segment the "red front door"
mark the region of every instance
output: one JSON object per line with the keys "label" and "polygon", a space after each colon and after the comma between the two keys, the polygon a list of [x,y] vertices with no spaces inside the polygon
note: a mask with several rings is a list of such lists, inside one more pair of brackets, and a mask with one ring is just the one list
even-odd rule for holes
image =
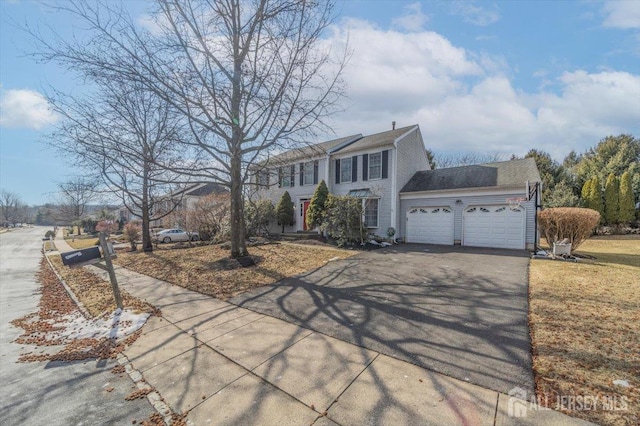
{"label": "red front door", "polygon": [[308,230],[307,226],[306,215],[310,202],[310,201],[306,200],[308,201],[303,201],[302,205],[303,219],[303,229],[304,231]]}

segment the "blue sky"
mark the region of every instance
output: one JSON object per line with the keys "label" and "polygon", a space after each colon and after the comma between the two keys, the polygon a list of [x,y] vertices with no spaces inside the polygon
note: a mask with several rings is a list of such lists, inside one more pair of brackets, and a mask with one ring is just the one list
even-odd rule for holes
{"label": "blue sky", "polygon": [[[353,53],[345,75],[348,97],[344,102],[345,111],[335,116],[332,125],[338,136],[356,133],[368,134],[389,129],[394,119],[400,126],[419,123],[427,147],[439,152],[501,152],[522,155],[533,147],[547,151],[560,161],[573,148],[581,153],[609,134],[630,133],[640,138],[640,0],[604,1],[385,1],[355,0],[337,2],[338,19],[326,38],[328,43],[343,43],[347,36]],[[29,39],[14,25],[49,26],[64,34],[70,34],[69,18],[55,13],[36,2],[24,0],[0,0],[0,187],[18,193],[29,205],[53,200],[57,183],[75,174],[44,142],[58,119],[49,112],[41,94],[53,88],[81,93],[82,89],[73,74],[52,64],[38,64],[21,54],[30,49]],[[141,1],[128,1],[133,15],[142,19],[146,5]]]}

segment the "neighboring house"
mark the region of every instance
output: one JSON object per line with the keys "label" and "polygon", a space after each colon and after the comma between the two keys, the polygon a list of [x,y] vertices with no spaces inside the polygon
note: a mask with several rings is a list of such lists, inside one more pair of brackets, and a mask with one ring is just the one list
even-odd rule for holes
{"label": "neighboring house", "polygon": [[[536,232],[536,214],[540,201],[539,184],[541,180],[534,158],[417,172],[400,191],[401,213],[406,218],[399,232],[407,242],[415,242],[441,244],[459,244],[471,246],[522,249],[533,249],[538,240]],[[513,203],[515,198],[522,198],[518,205]]]}
{"label": "neighboring house", "polygon": [[[372,233],[385,237],[389,228],[399,229],[400,221],[399,213],[400,200],[398,192],[417,171],[430,168],[419,127],[415,125],[367,136],[355,135],[285,152],[270,159],[267,164],[262,164],[263,169],[254,174],[255,191],[253,198],[268,198],[276,205],[284,191],[288,191],[294,203],[295,225],[285,228],[286,233],[309,230],[306,221],[306,211],[318,183],[323,179],[332,194],[354,196],[362,199],[365,224]],[[278,228],[274,222],[273,229],[276,233]]]}
{"label": "neighboring house", "polygon": [[[306,210],[318,183],[324,179],[331,194],[355,196],[362,199],[365,224],[371,233],[386,238],[389,227],[396,230],[395,237],[408,242],[521,249],[533,249],[539,239],[536,230],[536,212],[540,202],[540,176],[533,158],[478,165],[430,170],[419,126],[415,125],[367,136],[355,135],[285,152],[262,164],[253,177],[254,191],[251,198],[269,199],[276,205],[284,192],[289,190],[294,206],[296,224],[284,230],[290,232],[309,230],[306,223]],[[279,232],[279,225],[272,223],[273,232]]]}

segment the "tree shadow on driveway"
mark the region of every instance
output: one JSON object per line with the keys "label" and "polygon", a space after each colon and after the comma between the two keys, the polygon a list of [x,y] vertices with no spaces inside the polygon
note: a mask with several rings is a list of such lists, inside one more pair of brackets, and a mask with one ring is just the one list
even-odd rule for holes
{"label": "tree shadow on driveway", "polygon": [[274,285],[260,288],[233,298],[230,302],[242,307],[283,319],[305,327],[453,377],[504,393],[517,386],[532,392],[534,387],[531,363],[531,349],[528,326],[527,279],[528,257],[524,252],[406,244],[402,246],[358,254],[345,260],[335,261],[307,274],[285,279]]}

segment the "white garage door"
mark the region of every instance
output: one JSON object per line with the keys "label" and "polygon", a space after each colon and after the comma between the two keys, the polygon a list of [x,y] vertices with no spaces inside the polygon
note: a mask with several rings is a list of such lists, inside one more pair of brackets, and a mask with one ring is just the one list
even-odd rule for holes
{"label": "white garage door", "polygon": [[454,212],[448,207],[417,207],[415,208],[410,208],[407,214],[407,242],[449,245],[453,245],[454,239]]}
{"label": "white garage door", "polygon": [[504,205],[496,206],[480,206],[470,207],[465,210],[463,216],[463,244],[469,246],[520,249],[525,249],[525,210],[521,206],[514,210]]}

